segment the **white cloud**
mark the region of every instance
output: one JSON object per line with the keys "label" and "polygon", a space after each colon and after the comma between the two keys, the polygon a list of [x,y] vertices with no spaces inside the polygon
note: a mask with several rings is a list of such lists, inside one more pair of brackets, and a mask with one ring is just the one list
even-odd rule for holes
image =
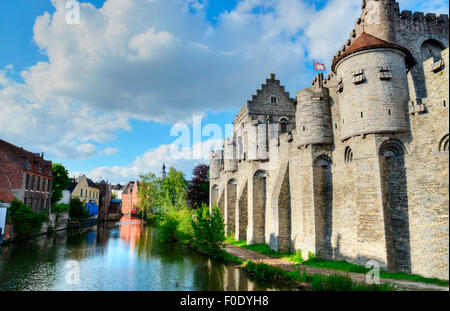
{"label": "white cloud", "polygon": [[[103,179],[107,180],[112,183],[125,183],[131,180],[139,179],[139,175],[152,172],[159,176],[161,172],[163,162],[166,166],[167,170],[172,166],[178,170],[180,170],[184,173],[186,178],[190,178],[193,169],[196,164],[203,163],[209,164],[210,150],[218,148],[222,144],[222,140],[213,140],[209,139],[195,145],[191,148],[186,148],[183,153],[187,156],[182,159],[173,154],[173,148],[179,147],[171,144],[163,144],[156,148],[147,150],[145,153],[137,157],[135,161],[126,166],[101,166],[88,171],[84,171],[70,172],[70,176],[78,176],[84,174],[95,181]],[[193,150],[199,146],[201,149],[201,158],[193,158]]]}
{"label": "white cloud", "polygon": [[104,154],[109,155],[113,155],[117,153],[118,153],[119,149],[118,148],[114,148],[108,147],[104,149],[103,152]]}
{"label": "white cloud", "polygon": [[[293,96],[298,89],[308,85],[313,77],[305,73],[305,66],[309,66],[312,58],[329,62],[334,54],[345,41],[360,10],[360,1],[331,0],[318,12],[310,2],[299,0],[241,0],[233,11],[222,13],[214,26],[205,19],[209,1],[191,0],[107,0],[99,10],[90,4],[81,3],[80,25],[66,23],[65,0],[51,0],[57,11],[52,14],[46,13],[36,19],[33,31],[35,44],[48,56],[49,62],[40,62],[21,72],[24,83],[19,83],[7,78],[6,68],[0,72],[0,134],[8,141],[64,158],[83,159],[106,153],[96,149],[94,143],[104,143],[114,139],[118,130],[131,130],[128,121],[132,118],[174,123],[195,114],[240,108],[271,72],[275,72]],[[402,10],[417,6],[429,9],[448,10],[448,3],[438,0],[423,2],[416,0],[400,0]]]}

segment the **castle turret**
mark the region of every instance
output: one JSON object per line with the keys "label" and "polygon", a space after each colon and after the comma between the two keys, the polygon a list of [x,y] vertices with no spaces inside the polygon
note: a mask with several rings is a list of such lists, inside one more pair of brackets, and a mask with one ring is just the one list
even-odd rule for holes
{"label": "castle turret", "polygon": [[323,75],[321,72],[314,80],[312,88],[302,90],[297,93],[297,101],[296,120],[299,146],[314,144],[327,144],[332,143],[332,139],[331,120],[328,89],[323,87]]}
{"label": "castle turret", "polygon": [[226,138],[224,141],[224,170],[227,171],[236,171],[238,168],[238,162],[237,158],[235,145],[232,138]]}
{"label": "castle turret", "polygon": [[407,113],[408,91],[406,71],[413,59],[408,50],[395,44],[380,39],[366,33],[358,37],[345,52],[333,61],[332,68],[337,75],[341,120],[341,139],[345,139],[355,135],[386,132],[403,132],[408,130],[407,121]]}
{"label": "castle turret", "polygon": [[223,155],[223,151],[221,150],[217,150],[215,151],[211,151],[210,156],[210,179],[216,179],[220,177],[220,172],[222,167]]}
{"label": "castle turret", "polygon": [[381,39],[394,43],[396,42],[395,21],[400,12],[399,11],[398,3],[394,0],[362,0],[362,13],[355,26],[357,36],[365,32]]}

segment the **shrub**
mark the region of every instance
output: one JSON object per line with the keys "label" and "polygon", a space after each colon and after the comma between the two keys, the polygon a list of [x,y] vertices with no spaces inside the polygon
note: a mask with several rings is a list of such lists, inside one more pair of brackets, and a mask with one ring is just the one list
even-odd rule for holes
{"label": "shrub", "polygon": [[85,204],[78,198],[73,198],[70,200],[69,209],[69,217],[74,221],[80,222],[85,220],[89,218],[89,213],[85,206]]}
{"label": "shrub", "polygon": [[51,209],[53,213],[57,213],[57,214],[65,212],[68,212],[70,210],[70,206],[69,205],[64,203],[59,203],[61,204],[54,204]]}
{"label": "shrub", "polygon": [[219,210],[215,204],[211,214],[208,205],[203,204],[201,208],[196,211],[192,220],[192,224],[194,239],[194,243],[200,248],[210,253],[214,253],[219,252],[224,249],[225,233],[225,226]]}
{"label": "shrub", "polygon": [[29,236],[34,235],[40,232],[42,225],[47,219],[47,214],[43,211],[36,213],[29,207],[24,204],[18,200],[13,200],[11,203],[11,207],[9,211],[10,215],[9,214],[10,221],[14,227],[16,237],[21,238]]}
{"label": "shrub", "polygon": [[299,248],[295,254],[295,255],[292,256],[292,261],[298,262],[300,263],[304,262],[304,260],[302,256],[302,252]]}
{"label": "shrub", "polygon": [[193,235],[193,231],[191,223],[192,215],[192,211],[185,206],[177,208],[169,208],[163,213],[158,214],[155,224],[158,229],[158,235],[161,242],[173,242],[177,241],[182,242],[190,241]]}

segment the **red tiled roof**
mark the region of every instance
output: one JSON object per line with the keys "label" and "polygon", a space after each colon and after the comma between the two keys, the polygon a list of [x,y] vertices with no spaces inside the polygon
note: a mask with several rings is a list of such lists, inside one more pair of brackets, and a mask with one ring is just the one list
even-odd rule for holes
{"label": "red tiled roof", "polygon": [[344,53],[344,55],[356,50],[358,50],[370,47],[384,46],[388,45],[392,46],[396,46],[396,44],[383,40],[366,33],[363,33],[356,39]]}
{"label": "red tiled roof", "polygon": [[346,56],[354,52],[374,48],[392,47],[405,53],[407,66],[411,67],[415,62],[414,58],[409,51],[405,48],[401,46],[394,43],[383,40],[376,37],[367,33],[362,33],[341,55],[333,60],[332,67],[332,71],[335,72],[335,67],[338,62]]}

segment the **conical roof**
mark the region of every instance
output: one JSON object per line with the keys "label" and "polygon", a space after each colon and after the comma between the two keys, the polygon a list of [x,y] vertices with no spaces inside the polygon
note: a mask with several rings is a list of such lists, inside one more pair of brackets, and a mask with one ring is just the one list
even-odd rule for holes
{"label": "conical roof", "polygon": [[333,60],[332,67],[333,72],[335,72],[335,67],[339,61],[349,55],[359,51],[371,49],[382,48],[390,47],[401,51],[406,54],[406,63],[410,68],[414,63],[414,59],[409,51],[405,48],[401,46],[394,43],[383,40],[367,33],[362,33],[341,55]]}

